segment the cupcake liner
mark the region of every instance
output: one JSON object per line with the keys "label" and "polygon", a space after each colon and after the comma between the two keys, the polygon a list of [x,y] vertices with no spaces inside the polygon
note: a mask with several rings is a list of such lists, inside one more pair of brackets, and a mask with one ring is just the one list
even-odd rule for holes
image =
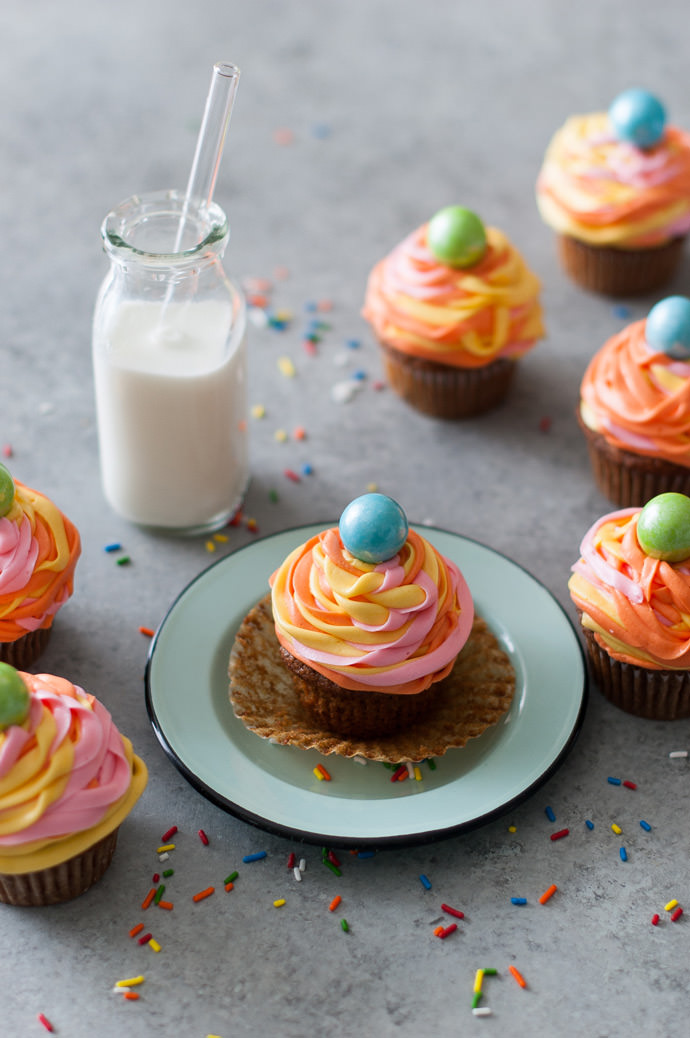
{"label": "cupcake liner", "polygon": [[665,459],[651,457],[623,450],[608,443],[604,435],[590,429],[584,424],[578,411],[577,417],[581,429],[586,439],[594,479],[600,492],[620,508],[644,506],[650,499],[662,493],[675,492],[690,495],[690,468],[675,464]]}
{"label": "cupcake liner", "polygon": [[669,282],[678,268],[682,255],[685,237],[677,237],[662,245],[644,249],[623,249],[607,246],[595,246],[566,235],[559,235],[557,239],[558,253],[561,265],[574,282],[581,287],[606,295],[617,296],[640,295],[660,288]]}
{"label": "cupcake liner", "polygon": [[52,627],[38,629],[28,633],[13,641],[0,643],[0,661],[7,663],[19,670],[28,670],[33,663],[45,650],[50,639]]}
{"label": "cupcake liner", "polygon": [[278,743],[348,757],[358,756],[387,762],[414,761],[443,755],[449,749],[461,747],[500,721],[509,709],[515,694],[516,681],[513,665],[484,620],[475,615],[470,637],[460,653],[451,674],[440,683],[427,714],[405,728],[385,737],[360,738],[339,736],[317,725],[304,708],[294,687],[291,671],[283,663],[272,617],[270,598],[267,594],[247,615],[238,630],[229,661],[230,699],[235,714],[253,733]]}
{"label": "cupcake liner", "polygon": [[103,876],[110,864],[116,847],[118,829],[115,829],[91,847],[66,861],[51,867],[32,872],[14,874],[0,873],[0,902],[14,906],[35,907],[57,904],[76,898],[85,892]]}
{"label": "cupcake liner", "polygon": [[595,679],[603,695],[616,706],[636,716],[653,720],[675,720],[690,717],[690,676],[688,671],[653,670],[618,661],[612,657],[598,644],[592,631],[583,628],[590,662]]}
{"label": "cupcake liner", "polygon": [[380,342],[386,376],[393,390],[412,407],[431,416],[448,419],[461,419],[476,416],[497,407],[508,395],[517,361],[501,357],[479,368],[461,368],[411,356]]}

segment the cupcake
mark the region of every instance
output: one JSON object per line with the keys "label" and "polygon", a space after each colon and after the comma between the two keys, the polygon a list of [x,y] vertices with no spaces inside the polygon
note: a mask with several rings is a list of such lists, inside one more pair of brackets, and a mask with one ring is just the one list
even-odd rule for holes
{"label": "cupcake", "polygon": [[118,733],[106,708],[93,697],[63,678],[44,674],[32,675],[18,671],[6,663],[0,663],[0,901],[11,905],[36,906],[59,903],[81,895],[104,874],[112,859],[119,827],[145,788],[148,773],[143,762],[133,752],[130,741]]}
{"label": "cupcake", "polygon": [[656,290],[669,282],[678,267],[686,234],[690,228],[690,135],[667,123],[664,108],[657,98],[642,89],[630,89],[617,96],[608,111],[570,117],[550,141],[536,184],[536,200],[543,220],[557,233],[559,256],[563,268],[579,286],[608,295],[632,295]]}
{"label": "cupcake", "polygon": [[654,497],[644,507],[619,510],[600,518],[585,535],[580,547],[581,557],[573,567],[568,587],[580,617],[592,670],[603,694],[617,706],[637,716],[659,720],[672,720],[690,715],[690,497],[671,492]]}
{"label": "cupcake", "polygon": [[56,613],[72,594],[74,569],[80,553],[80,539],[77,529],[48,498],[12,479],[6,467],[0,463],[0,660],[21,668],[28,668],[46,647]]}
{"label": "cupcake", "polygon": [[517,362],[544,334],[539,296],[540,284],[506,236],[496,228],[485,227],[475,214],[460,206],[449,206],[439,211],[429,222],[416,230],[374,267],[368,280],[363,315],[370,323],[380,344],[386,375],[394,391],[413,407],[426,414],[447,419],[461,419],[481,414],[500,404],[508,393]]}
{"label": "cupcake", "polygon": [[653,496],[665,492],[690,493],[690,299],[674,296],[661,301],[651,309],[646,319],[635,322],[607,341],[589,363],[581,384],[578,420],[587,442],[594,478],[601,492],[618,506],[641,506]]}
{"label": "cupcake", "polygon": [[396,501],[379,494],[368,494],[353,501],[342,514],[339,525],[326,530],[294,549],[270,579],[275,630],[284,664],[288,668],[301,703],[319,725],[338,734],[362,737],[386,734],[413,722],[432,706],[439,684],[449,673],[472,628],[473,606],[470,593],[457,565],[440,555],[427,540],[409,529],[404,513]]}

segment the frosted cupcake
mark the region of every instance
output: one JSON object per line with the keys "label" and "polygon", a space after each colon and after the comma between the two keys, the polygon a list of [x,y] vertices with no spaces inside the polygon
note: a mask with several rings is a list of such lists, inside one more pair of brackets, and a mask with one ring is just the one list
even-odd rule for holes
{"label": "frosted cupcake", "polygon": [[660,720],[672,720],[690,715],[690,497],[672,493],[659,495],[641,508],[624,509],[604,516],[589,529],[580,546],[581,557],[574,566],[568,587],[579,614],[593,671],[602,693],[619,707],[638,716]]}
{"label": "frosted cupcake", "polygon": [[46,647],[56,613],[72,594],[74,570],[81,550],[78,531],[51,501],[36,491],[13,479],[5,466],[0,463],[0,660],[21,668],[28,668]]}
{"label": "frosted cupcake", "polygon": [[0,901],[14,905],[37,906],[64,902],[83,893],[104,874],[112,859],[120,826],[147,785],[147,771],[143,761],[133,753],[131,742],[118,732],[106,708],[93,697],[61,677],[22,673],[0,662]]}
{"label": "frosted cupcake", "polygon": [[560,259],[565,271],[582,287],[610,295],[630,295],[652,291],[668,283],[679,265],[685,237],[690,229],[690,135],[666,122],[666,113],[660,101],[644,90],[629,89],[616,98],[608,111],[570,117],[557,132],[548,146],[536,187],[537,202],[542,218],[557,233]]}
{"label": "frosted cupcake", "polygon": [[460,570],[420,535],[410,530],[400,505],[383,495],[369,494],[354,500],[343,513],[338,527],[329,528],[292,551],[271,578],[273,617],[284,663],[288,667],[302,704],[321,726],[335,732],[358,737],[386,734],[413,722],[432,706],[440,682],[449,674],[470,633],[473,619],[472,597]]}
{"label": "frosted cupcake", "polygon": [[475,214],[458,205],[442,209],[426,224],[417,229],[374,267],[368,280],[363,315],[373,327],[381,347],[386,375],[394,391],[417,410],[440,418],[459,419],[481,414],[502,403],[509,390],[517,362],[544,334],[539,298],[540,282],[505,235],[495,228],[485,226]]}
{"label": "frosted cupcake", "polygon": [[654,306],[645,320],[635,322],[613,337],[594,355],[585,372],[580,389],[579,423],[586,438],[594,477],[601,492],[619,506],[643,505],[655,494],[672,491],[690,493],[690,299],[677,296],[663,300]]}

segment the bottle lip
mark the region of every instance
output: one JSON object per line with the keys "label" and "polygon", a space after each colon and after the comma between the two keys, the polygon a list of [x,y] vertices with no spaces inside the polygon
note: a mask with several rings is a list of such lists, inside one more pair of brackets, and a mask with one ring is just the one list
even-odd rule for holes
{"label": "bottle lip", "polygon": [[[121,202],[107,214],[101,226],[101,235],[105,248],[110,254],[145,259],[158,263],[172,264],[186,262],[210,251],[220,253],[224,250],[229,234],[229,227],[226,215],[217,203],[194,199],[187,205],[185,193],[176,188],[133,195]],[[183,216],[185,224],[184,236],[176,249],[176,237]]]}

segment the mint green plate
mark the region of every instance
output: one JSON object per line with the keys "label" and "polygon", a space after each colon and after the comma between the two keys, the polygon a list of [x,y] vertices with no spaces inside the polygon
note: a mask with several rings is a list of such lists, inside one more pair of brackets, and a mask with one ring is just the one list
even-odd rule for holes
{"label": "mint green plate", "polygon": [[[420,767],[422,779],[391,783],[389,770],[379,763],[361,764],[353,760],[271,743],[250,732],[234,715],[228,697],[227,663],[235,634],[245,614],[266,593],[268,577],[290,551],[329,524],[316,524],[288,530],[253,542],[214,563],[186,587],[170,607],[151,644],[146,670],[146,703],[152,726],[166,753],[189,782],[207,798],[230,813],[271,832],[316,843],[358,848],[426,842],[468,830],[504,813],[536,790],[562,762],[582,725],[587,697],[587,673],[582,649],[568,616],[548,590],[515,562],[476,541],[432,527],[414,527],[460,567],[471,589],[477,610],[489,624],[515,666],[517,685],[512,707],[499,723],[466,745]],[[312,770],[320,760],[327,768],[332,781],[318,781]]]}

